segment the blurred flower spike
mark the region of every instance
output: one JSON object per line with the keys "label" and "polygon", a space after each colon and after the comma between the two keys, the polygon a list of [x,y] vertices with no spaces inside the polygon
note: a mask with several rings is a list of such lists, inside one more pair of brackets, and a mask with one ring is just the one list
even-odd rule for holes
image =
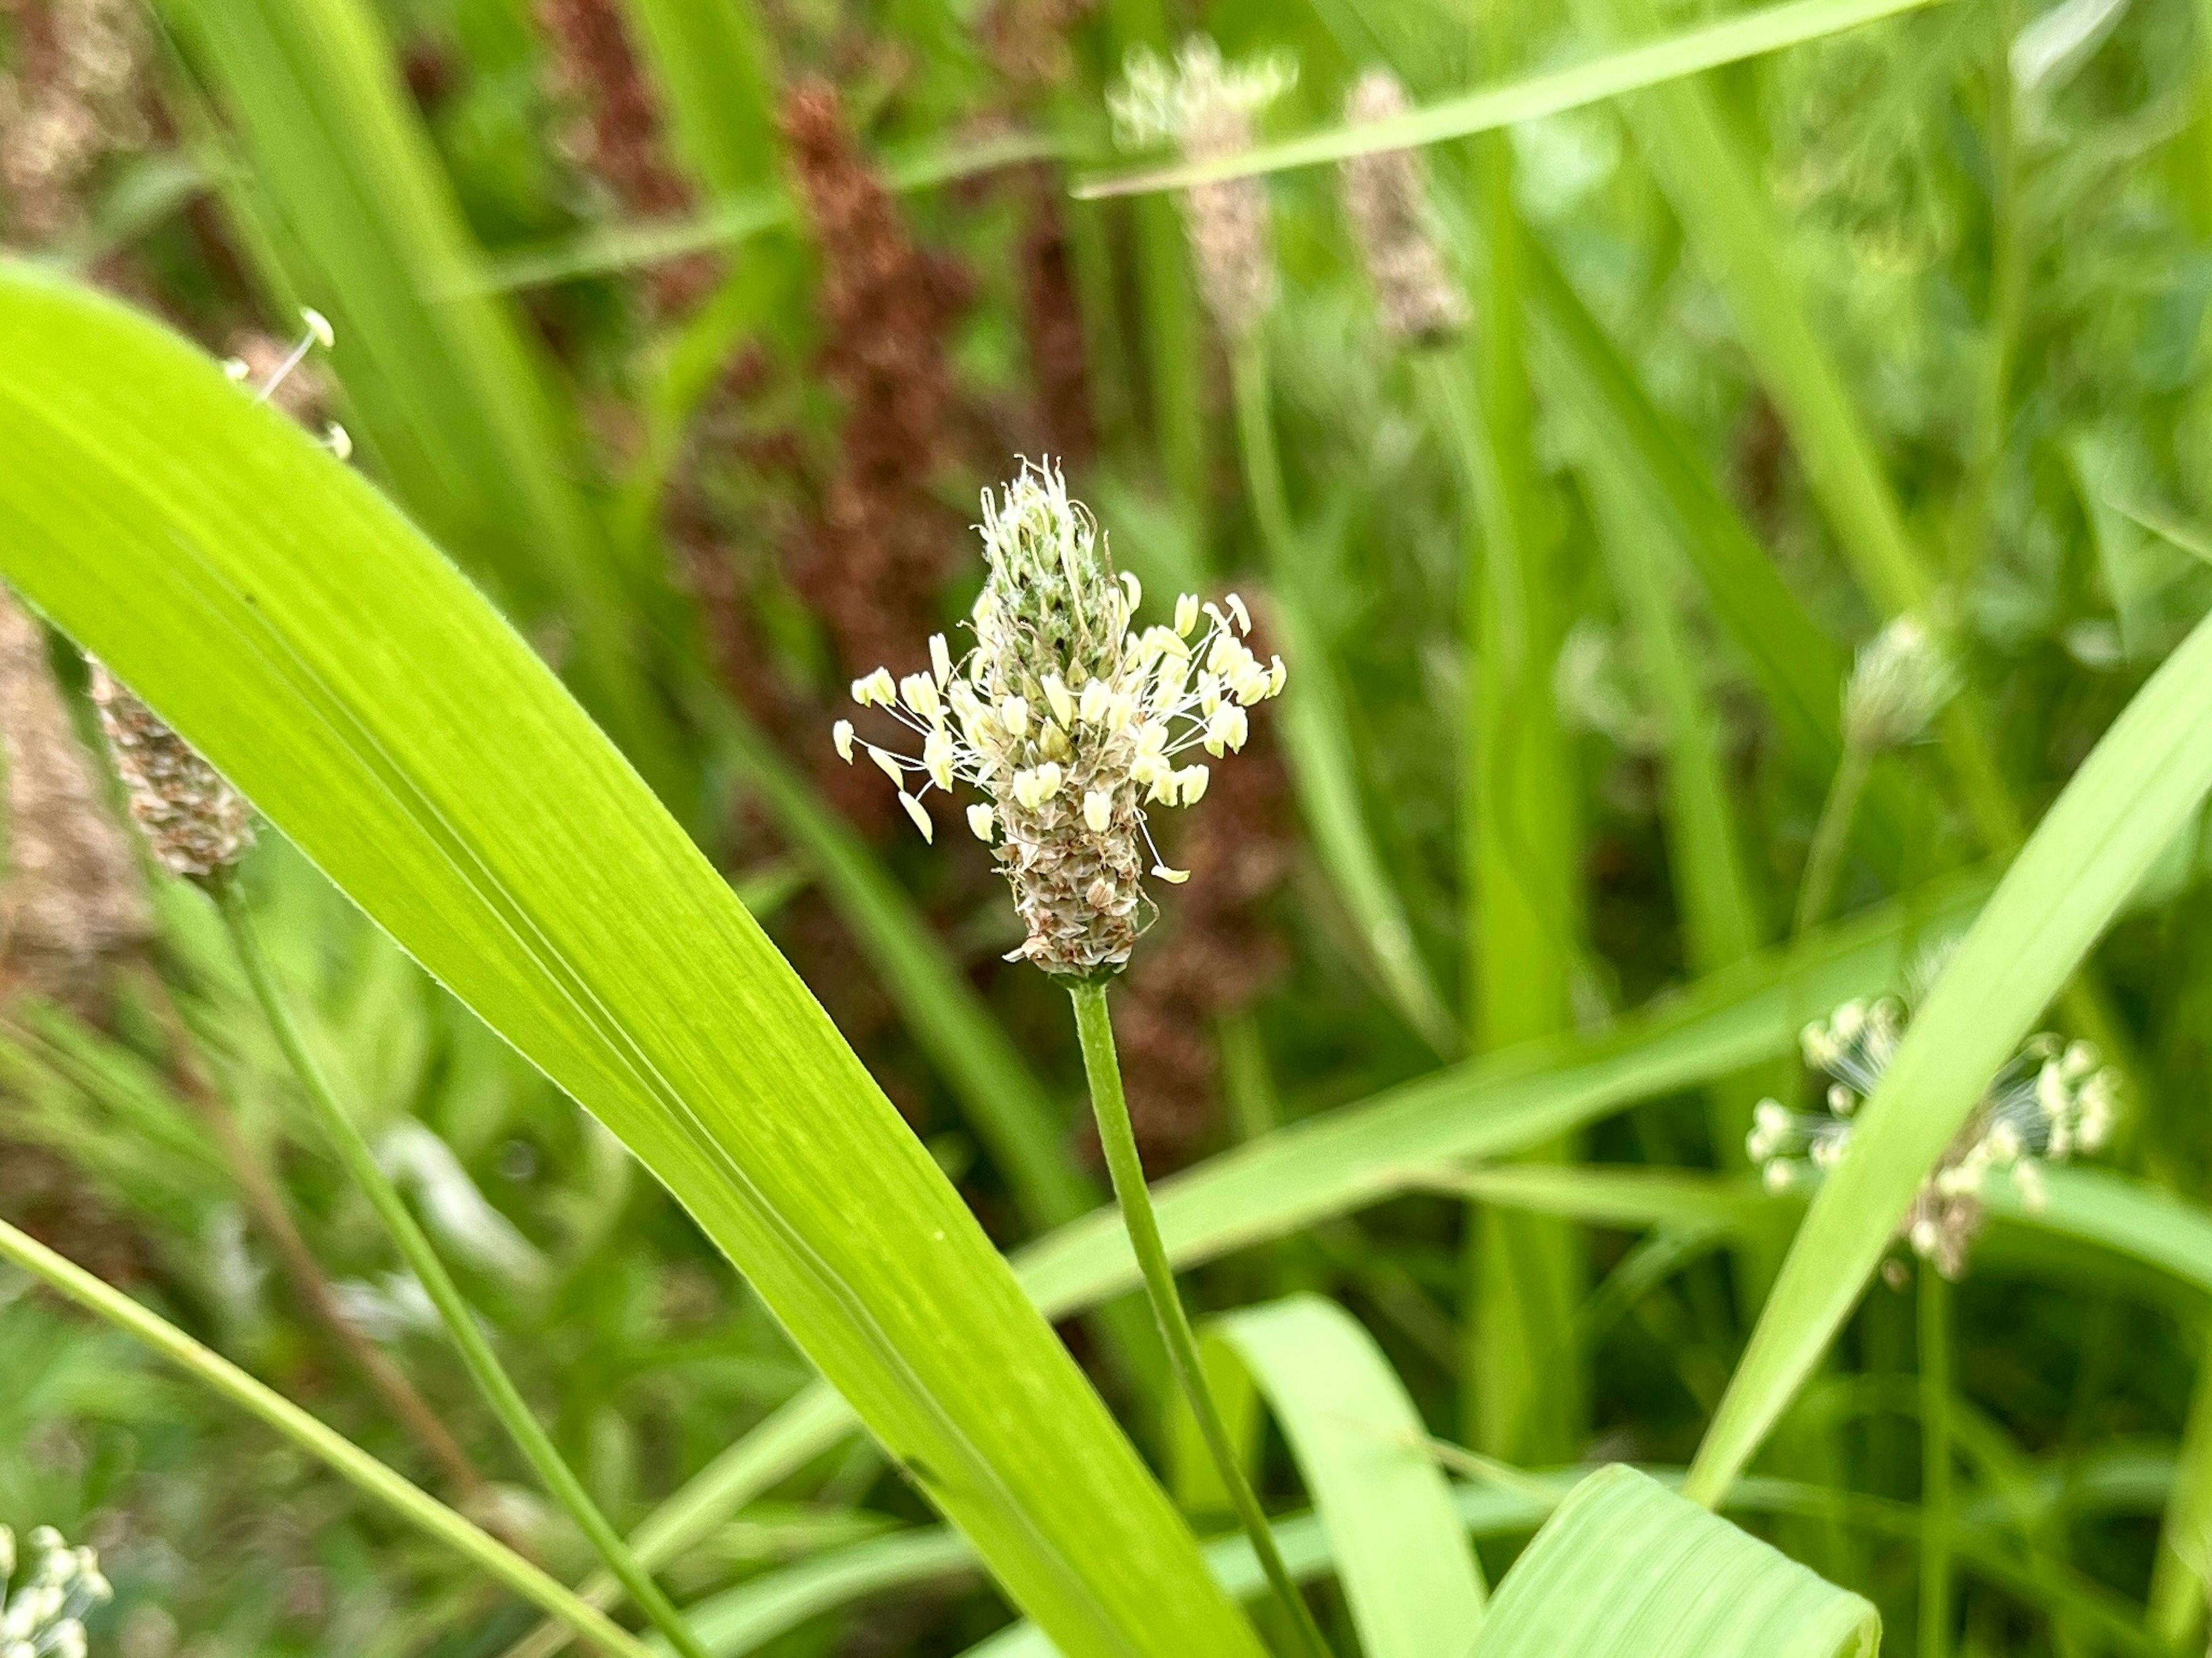
{"label": "blurred flower spike", "polygon": [[[1172,139],[1188,161],[1214,161],[1243,153],[1253,146],[1255,115],[1297,81],[1296,60],[1279,52],[1238,65],[1226,65],[1213,41],[1197,35],[1186,42],[1172,68],[1152,52],[1139,47],[1126,59],[1124,83],[1107,98],[1118,142],[1128,148]],[[1266,181],[1248,177],[1197,185],[1178,193],[1178,203],[1204,302],[1222,333],[1233,343],[1250,337],[1273,306],[1278,288]]]}
{"label": "blurred flower spike", "polygon": [[52,1527],[39,1527],[26,1539],[34,1560],[27,1572],[19,1572],[15,1536],[10,1529],[0,1526],[0,1658],[84,1658],[88,1648],[82,1618],[90,1608],[112,1598],[112,1588],[100,1570],[95,1552],[88,1547],[71,1547]]}
{"label": "blurred flower spike", "polygon": [[[335,349],[337,333],[326,316],[313,308],[303,308],[301,313],[304,333],[256,390],[255,403],[268,403],[313,350],[319,348],[326,352]],[[333,421],[325,425],[324,443],[341,462],[351,459],[353,443],[345,428]],[[223,363],[224,373],[232,381],[242,383],[249,380],[252,367],[241,357],[232,357]]]}
{"label": "blurred flower spike", "polygon": [[1117,143],[1130,149],[1166,142],[1187,144],[1194,131],[1227,114],[1248,120],[1297,84],[1297,64],[1288,52],[1273,52],[1239,64],[1225,63],[1217,45],[1206,36],[1187,39],[1172,65],[1148,47],[1133,48],[1125,59],[1123,82],[1106,99]]}
{"label": "blurred flower spike", "polygon": [[855,702],[886,710],[921,739],[918,756],[859,743],[851,721],[837,721],[833,741],[848,763],[857,745],[898,786],[901,803],[927,840],[933,826],[921,798],[963,780],[988,797],[966,811],[970,830],[994,847],[1029,936],[1009,959],[1026,958],[1053,974],[1083,978],[1120,969],[1152,914],[1140,872],[1179,884],[1188,873],[1166,866],[1152,841],[1146,809],[1193,805],[1204,794],[1210,774],[1194,750],[1218,759],[1246,743],[1250,707],[1281,692],[1287,671],[1279,656],[1263,665],[1244,643],[1252,618],[1233,592],[1218,606],[1187,593],[1177,600],[1172,625],[1132,626],[1141,593],[1134,576],[1114,572],[1105,537],[1050,463],[1025,465],[999,498],[984,492],[982,535],[989,574],[970,617],[976,644],[956,663],[943,635],[930,639],[931,670],[896,679],[881,667],[852,685]]}
{"label": "blurred flower spike", "polygon": [[1909,613],[1893,619],[1857,652],[1843,699],[1843,728],[1846,744],[1857,751],[1870,754],[1915,743],[1960,689],[1959,670],[1938,635],[1922,618]]}
{"label": "blurred flower spike", "polygon": [[[1984,1222],[1985,1181],[1995,1171],[2008,1175],[2025,1205],[2036,1210],[2045,1201],[2042,1167],[2100,1150],[2109,1137],[2117,1112],[2118,1076],[2091,1044],[2044,1033],[2030,1039],[2002,1068],[1918,1193],[1899,1231],[1912,1250],[1951,1280],[1964,1276],[1971,1248]],[[1746,1147],[1771,1190],[1784,1190],[1838,1163],[1848,1147],[1857,1108],[1872,1094],[1902,1041],[1907,1018],[1901,1002],[1886,998],[1873,1003],[1847,1001],[1827,1020],[1806,1026],[1801,1042],[1806,1065],[1828,1076],[1825,1114],[1793,1113],[1771,1098],[1759,1103]]]}

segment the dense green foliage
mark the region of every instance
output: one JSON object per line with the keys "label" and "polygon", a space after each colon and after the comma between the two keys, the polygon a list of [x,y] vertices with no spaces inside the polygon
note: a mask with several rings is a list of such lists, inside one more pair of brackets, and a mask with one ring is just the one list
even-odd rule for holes
{"label": "dense green foliage", "polygon": [[[924,844],[875,770],[831,752],[853,676],[921,668],[981,588],[975,492],[1051,452],[1164,622],[1178,592],[1244,592],[1290,678],[1188,811],[1160,815],[1159,921],[1109,995],[1133,1117],[1221,1418],[1336,1654],[2077,1655],[2201,1650],[2212,1568],[2212,1143],[2203,1135],[2212,772],[2212,403],[2203,386],[2212,213],[2212,39],[2182,0],[1810,0],[1724,15],[1619,0],[1304,6],[568,0],[16,0],[0,27],[0,574],[46,623],[47,652],[0,653],[11,856],[0,891],[0,1521],[97,1544],[117,1599],[91,1616],[95,1652],[492,1655],[662,1649],[632,1557],[714,1654],[1299,1652],[1164,1358],[1089,1122],[1074,1025],[957,809]],[[103,755],[80,653],[100,658],[250,798],[264,823],[232,912],[148,862],[144,920],[69,949],[88,802],[53,793],[53,754]],[[1229,145],[1110,100],[1129,54],[1204,27],[1233,61],[1288,53],[1297,76]],[[1884,996],[1911,1016],[1832,1115],[1815,1025]],[[336,334],[266,400],[218,370],[237,351],[257,385],[306,305]],[[1414,109],[1370,130],[1342,98],[1375,65],[1395,70]],[[1361,245],[1389,189],[1420,192],[1379,285]],[[2118,1129],[2071,1135],[2112,1079]]]}

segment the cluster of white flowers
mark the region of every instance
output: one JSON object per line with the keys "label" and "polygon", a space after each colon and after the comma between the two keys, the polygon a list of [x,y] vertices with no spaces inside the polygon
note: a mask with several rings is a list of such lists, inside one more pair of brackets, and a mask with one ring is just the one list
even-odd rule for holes
{"label": "cluster of white flowers", "polygon": [[88,1547],[70,1547],[53,1528],[42,1527],[30,1533],[27,1540],[35,1555],[35,1564],[18,1581],[16,1542],[11,1529],[0,1525],[0,1658],[85,1658],[88,1648],[82,1618],[92,1606],[112,1598],[112,1588],[100,1570],[95,1552]]}
{"label": "cluster of white flowers", "polygon": [[[1899,1230],[1916,1254],[1933,1262],[1946,1278],[1960,1278],[1984,1218],[1982,1195],[1990,1175],[2007,1174],[2031,1209],[2045,1202],[2042,1167],[2100,1149],[2109,1137],[2117,1111],[2118,1077],[2087,1042],[2066,1042],[2046,1032],[2032,1038],[2002,1066],[1917,1196]],[[1887,998],[1874,1002],[1850,1001],[1802,1032],[1805,1064],[1828,1077],[1825,1114],[1794,1113],[1771,1098],[1759,1102],[1746,1148],[1771,1189],[1782,1190],[1837,1163],[1847,1149],[1857,1108],[1871,1095],[1901,1042],[1907,1019],[1902,1002]]]}
{"label": "cluster of white flowers", "polygon": [[1132,149],[1162,142],[1183,142],[1193,129],[1227,111],[1249,118],[1297,84],[1297,61],[1287,52],[1275,52],[1240,64],[1225,63],[1216,43],[1204,35],[1187,39],[1172,64],[1148,48],[1136,47],[1126,57],[1122,84],[1108,94],[1107,102],[1117,143]]}
{"label": "cluster of white flowers", "polygon": [[1052,971],[1079,973],[1121,964],[1140,930],[1139,839],[1155,877],[1176,884],[1188,877],[1163,862],[1151,838],[1147,807],[1190,805],[1204,794],[1210,774],[1194,750],[1218,759],[1247,742],[1250,708],[1282,690],[1287,671],[1279,656],[1263,665],[1244,641],[1253,625],[1246,604],[1232,592],[1218,605],[1183,594],[1170,625],[1133,628],[1141,589],[1133,574],[1114,573],[1104,538],[1051,463],[1025,466],[999,500],[986,491],[981,527],[990,575],[970,616],[976,644],[956,662],[944,635],[929,640],[930,669],[896,679],[883,667],[853,683],[854,701],[885,711],[921,738],[917,755],[860,740],[852,720],[837,721],[832,741],[848,763],[859,748],[895,783],[903,808],[926,839],[933,832],[924,796],[962,780],[988,797],[967,809],[970,830],[995,848],[1031,935],[1021,953]]}

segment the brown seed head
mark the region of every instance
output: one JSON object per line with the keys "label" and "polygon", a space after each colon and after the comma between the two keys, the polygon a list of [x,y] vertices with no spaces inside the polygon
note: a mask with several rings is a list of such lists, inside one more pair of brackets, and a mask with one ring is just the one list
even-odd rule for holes
{"label": "brown seed head", "polygon": [[[1449,274],[1430,231],[1425,170],[1418,151],[1403,149],[1351,157],[1340,166],[1340,197],[1374,287],[1383,325],[1393,337],[1403,342],[1426,345],[1451,337],[1465,325],[1468,313],[1464,295]],[[1363,76],[1346,97],[1345,113],[1347,125],[1364,125],[1404,113],[1408,106],[1403,88],[1388,70],[1374,70]]]}
{"label": "brown seed head", "polygon": [[175,875],[203,880],[234,865],[253,842],[251,805],[204,758],[97,661],[93,664],[92,693],[117,770],[125,786],[130,812],[158,862]]}

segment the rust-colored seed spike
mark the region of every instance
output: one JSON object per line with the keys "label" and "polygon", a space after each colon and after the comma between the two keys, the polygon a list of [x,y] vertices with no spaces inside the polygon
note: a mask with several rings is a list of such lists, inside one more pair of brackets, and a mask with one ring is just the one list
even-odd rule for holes
{"label": "rust-colored seed spike", "polygon": [[49,667],[42,630],[12,598],[0,592],[0,732],[6,751],[9,834],[7,880],[0,893],[0,926],[4,926],[8,965],[22,983],[42,993],[69,1000],[96,988],[106,961],[149,938],[152,920],[125,833],[106,811],[94,762],[78,740],[65,702]]}
{"label": "rust-colored seed spike", "polygon": [[130,812],[158,862],[178,876],[203,880],[233,865],[253,843],[250,805],[204,759],[97,661],[93,664],[92,693],[117,770],[125,786]]}
{"label": "rust-colored seed spike", "polygon": [[897,204],[877,178],[848,129],[837,93],[826,81],[811,77],[793,86],[781,111],[787,157],[821,257],[822,276],[817,301],[825,345],[818,367],[845,405],[836,466],[823,490],[818,513],[791,557],[790,580],[829,627],[847,668],[910,664],[935,612],[936,595],[961,527],[934,489],[958,406],[945,346],[950,327],[970,301],[971,282],[959,266],[915,245]]}
{"label": "rust-colored seed spike", "polygon": [[[659,98],[638,60],[617,0],[538,0],[538,15],[549,45],[549,70],[553,94],[573,112],[561,133],[562,146],[576,163],[599,180],[628,213],[643,218],[676,218],[690,212],[696,191],[669,155]],[[682,313],[707,295],[719,280],[723,264],[715,255],[703,252],[676,257],[654,266],[650,281],[653,306],[662,314]]]}

